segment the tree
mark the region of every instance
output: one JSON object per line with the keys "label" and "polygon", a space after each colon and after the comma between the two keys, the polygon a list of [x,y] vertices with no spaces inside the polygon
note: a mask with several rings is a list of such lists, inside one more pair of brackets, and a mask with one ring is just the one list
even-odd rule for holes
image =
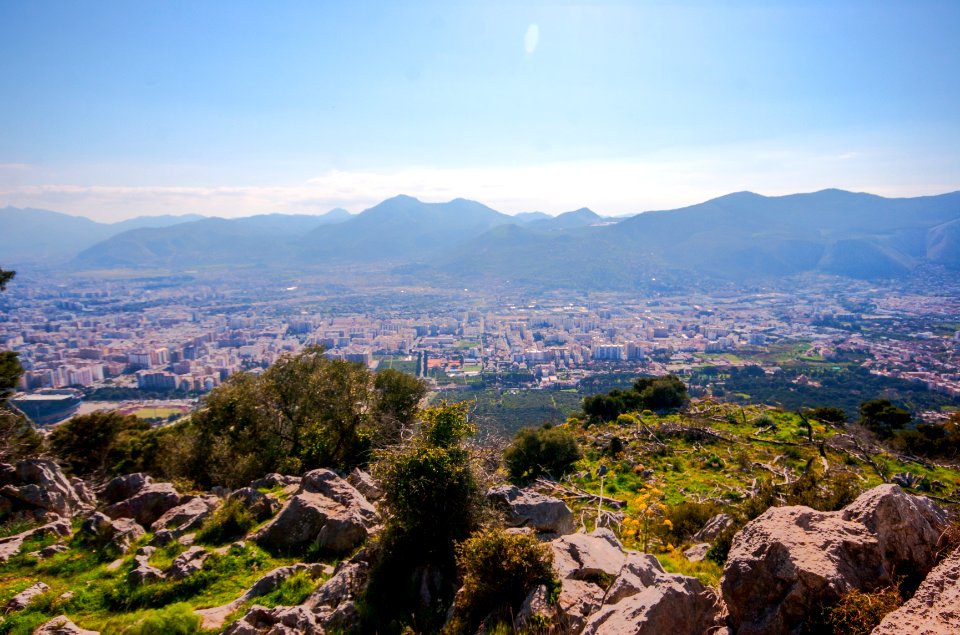
{"label": "tree", "polygon": [[504,462],[512,480],[517,482],[547,474],[556,479],[562,477],[574,463],[582,458],[582,454],[574,436],[568,430],[561,428],[526,428],[519,430],[513,441],[504,452]]}
{"label": "tree", "polygon": [[809,411],[809,416],[814,419],[827,423],[838,425],[844,425],[848,420],[847,415],[843,409],[835,407],[817,407]]}
{"label": "tree", "polygon": [[101,478],[109,474],[118,474],[139,471],[142,466],[141,458],[149,444],[143,439],[151,424],[132,415],[124,415],[112,412],[98,412],[77,416],[56,427],[48,437],[49,449],[69,472],[76,476]]}
{"label": "tree", "polygon": [[860,420],[863,425],[883,438],[888,438],[892,436],[895,430],[901,429],[913,419],[909,412],[893,405],[888,399],[879,399],[861,403],[859,408]]}
{"label": "tree", "polygon": [[[0,461],[11,461],[37,454],[42,446],[42,438],[28,418],[19,411],[8,406],[8,401],[14,390],[23,371],[17,353],[3,350],[0,354]],[[0,270],[0,291],[4,290],[7,284],[14,276],[16,272]]]}
{"label": "tree", "polygon": [[[320,347],[309,347],[299,354],[282,356],[260,376],[240,372],[206,396],[200,409],[192,415],[190,424],[177,428],[190,439],[188,457],[174,468],[187,471],[183,475],[201,485],[223,484],[236,487],[272,471],[297,474],[322,466],[346,470],[369,462],[372,450],[399,441],[399,431],[415,419],[426,386],[417,379],[389,374],[383,378],[376,377],[361,364],[326,357]],[[172,450],[174,445],[182,452],[183,438],[167,437],[164,442]]]}
{"label": "tree", "polygon": [[422,411],[416,435],[401,444],[379,451],[372,471],[385,492],[380,507],[386,518],[379,545],[379,556],[373,567],[367,591],[367,605],[372,612],[366,616],[370,632],[400,630],[389,626],[412,618],[424,633],[437,630],[456,589],[455,545],[468,537],[480,524],[483,501],[479,478],[471,452],[465,441],[476,429],[467,422],[465,405],[444,403]]}

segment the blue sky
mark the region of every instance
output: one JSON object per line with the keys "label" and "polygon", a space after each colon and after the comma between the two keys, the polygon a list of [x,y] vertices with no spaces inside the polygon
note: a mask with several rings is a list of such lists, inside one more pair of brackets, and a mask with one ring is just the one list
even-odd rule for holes
{"label": "blue sky", "polygon": [[400,192],[435,201],[467,196],[508,212],[539,210],[554,213],[585,206],[610,215],[681,206],[740,189],[775,194],[838,187],[898,197],[960,190],[960,2],[769,2],[288,2],[0,2],[0,205],[37,206],[109,220],[142,214],[195,212],[228,216],[277,211],[317,213],[339,205],[355,211]]}

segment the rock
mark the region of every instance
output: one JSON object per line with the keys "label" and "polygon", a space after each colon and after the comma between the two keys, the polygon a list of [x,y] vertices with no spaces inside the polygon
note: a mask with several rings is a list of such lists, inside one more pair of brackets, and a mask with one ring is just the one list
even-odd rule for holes
{"label": "rock", "polygon": [[160,518],[169,510],[180,504],[181,497],[171,483],[151,483],[143,486],[131,497],[109,506],[103,511],[112,518],[132,518],[145,527],[150,526]]}
{"label": "rock", "polygon": [[286,579],[300,572],[306,572],[313,577],[334,571],[329,565],[317,563],[311,564],[297,563],[292,565],[277,568],[262,577],[248,589],[238,598],[226,605],[205,609],[196,610],[195,613],[202,618],[202,627],[206,629],[220,629],[227,617],[249,601],[273,591],[279,587]]}
{"label": "rock", "polygon": [[325,607],[336,608],[342,603],[358,596],[366,584],[369,568],[366,563],[358,561],[344,561],[339,564],[335,570],[333,576],[311,594],[303,604],[308,607],[314,609]]}
{"label": "rock", "polygon": [[323,635],[324,630],[319,624],[315,615],[303,606],[289,607],[278,607],[274,609],[268,609],[259,605],[255,605],[239,620],[230,625],[223,631],[223,635],[293,635],[297,634],[308,635]]}
{"label": "rock", "polygon": [[37,597],[50,590],[50,587],[43,582],[38,582],[19,593],[9,600],[5,606],[5,612],[8,613],[25,609]]}
{"label": "rock", "polygon": [[493,505],[505,512],[507,525],[513,527],[532,527],[539,533],[551,533],[561,535],[574,533],[573,513],[563,501],[552,497],[543,495],[531,490],[524,490],[512,485],[501,485],[488,490],[486,497]]}
{"label": "rock", "polygon": [[946,512],[925,496],[917,496],[906,493],[899,486],[888,484],[876,487],[864,493],[843,510],[843,518],[864,525],[877,539],[888,569],[898,575],[918,576],[917,582],[935,565],[936,552],[934,548],[949,525]]}
{"label": "rock", "polygon": [[585,534],[580,533],[562,536],[550,543],[554,556],[554,567],[560,575],[561,579],[572,579],[589,581],[600,584],[605,589],[627,562],[626,554],[613,534],[609,529],[601,529]]}
{"label": "rock", "polygon": [[65,517],[70,517],[75,514],[90,510],[91,506],[83,501],[57,464],[48,459],[29,459],[18,462],[12,473],[5,469],[3,479],[6,483],[0,487],[0,495],[8,500],[8,512],[19,509],[48,512]]}
{"label": "rock", "polygon": [[227,501],[238,501],[251,512],[251,513],[258,521],[262,521],[276,514],[282,504],[274,497],[263,493],[258,490],[251,487],[247,487],[236,490],[227,496]]}
{"label": "rock", "polygon": [[518,611],[514,621],[514,630],[517,632],[524,632],[524,630],[531,621],[551,623],[556,619],[556,609],[549,603],[548,590],[545,585],[539,585],[532,590],[527,596]]}
{"label": "rock", "polygon": [[369,501],[374,502],[380,500],[384,494],[378,483],[373,478],[370,474],[356,467],[347,477],[347,482],[355,488]]}
{"label": "rock", "polygon": [[690,562],[698,562],[704,560],[711,547],[710,543],[699,543],[690,547],[683,552],[683,554]]}
{"label": "rock", "polygon": [[562,584],[557,603],[557,619],[564,632],[579,633],[585,625],[590,615],[602,606],[604,590],[596,584],[575,579],[564,579]]}
{"label": "rock", "polygon": [[33,635],[99,635],[99,632],[82,629],[68,619],[65,615],[61,615],[52,619],[38,627],[33,633]]}
{"label": "rock", "polygon": [[819,512],[802,506],[772,508],[745,526],[734,538],[721,583],[723,597],[730,614],[729,623],[739,635],[767,633],[799,633],[807,617],[822,606],[829,606],[850,590],[871,591],[894,583],[897,577],[904,574],[922,577],[932,568],[938,538],[947,527],[944,514],[927,499],[907,494],[895,485],[883,485],[866,492],[840,512]]}
{"label": "rock", "polygon": [[131,519],[127,518],[112,519],[104,514],[96,511],[84,521],[80,530],[80,534],[83,540],[98,547],[107,549],[114,553],[125,554],[134,542],[146,533],[143,527]]}
{"label": "rock", "polygon": [[0,562],[5,562],[10,558],[18,554],[24,541],[33,538],[37,538],[52,535],[62,537],[69,536],[72,532],[72,527],[70,521],[63,519],[58,519],[36,528],[11,536],[0,538]]}
{"label": "rock", "polygon": [[150,546],[146,546],[140,548],[134,558],[135,564],[135,568],[128,573],[127,582],[133,586],[139,586],[164,579],[163,573],[158,569],[149,564],[149,558],[156,549]]}
{"label": "rock", "polygon": [[92,507],[96,506],[98,501],[93,491],[85,481],[77,477],[71,477],[70,482],[75,491],[82,502]]}
{"label": "rock", "polygon": [[899,635],[903,633],[910,633],[916,635],[954,635],[960,632],[960,550],[955,550],[951,555],[938,565],[929,573],[912,598],[895,611],[887,615],[870,635]]}
{"label": "rock", "polygon": [[733,517],[728,514],[720,513],[709,519],[706,523],[691,539],[697,543],[712,543],[720,534],[734,523]]}
{"label": "rock", "polygon": [[205,560],[211,555],[208,551],[198,546],[192,546],[175,558],[165,575],[170,579],[175,580],[182,580],[192,575],[201,569]]}
{"label": "rock", "polygon": [[342,633],[353,633],[360,632],[362,623],[360,613],[355,604],[351,599],[342,603],[330,613],[322,612],[318,614],[318,621],[324,629]]}
{"label": "rock", "polygon": [[695,578],[676,575],[663,575],[654,586],[649,586],[613,605],[605,605],[590,617],[582,631],[583,635],[657,635],[665,633],[704,633],[717,624],[716,595]]}
{"label": "rock", "polygon": [[69,550],[69,548],[66,544],[62,543],[57,543],[46,547],[39,551],[39,556],[42,558],[49,558],[60,553],[63,553]]}
{"label": "rock", "polygon": [[219,499],[214,496],[190,496],[182,498],[180,504],[167,510],[163,515],[152,524],[151,528],[155,535],[153,542],[161,546],[178,539],[186,533],[197,530],[213,512],[219,504]]}
{"label": "rock", "polygon": [[110,505],[130,498],[136,494],[144,487],[154,482],[151,477],[144,473],[133,473],[111,479],[98,493],[99,498],[106,504]]}
{"label": "rock", "polygon": [[314,470],[304,476],[297,494],[290,499],[274,519],[254,536],[254,540],[265,547],[287,551],[297,550],[313,544],[330,553],[345,553],[351,551],[364,541],[379,518],[375,510],[357,490],[328,470]]}
{"label": "rock", "polygon": [[276,473],[271,473],[259,479],[252,481],[249,486],[254,489],[264,489],[287,488],[293,486],[299,486],[302,478],[294,476],[287,476]]}

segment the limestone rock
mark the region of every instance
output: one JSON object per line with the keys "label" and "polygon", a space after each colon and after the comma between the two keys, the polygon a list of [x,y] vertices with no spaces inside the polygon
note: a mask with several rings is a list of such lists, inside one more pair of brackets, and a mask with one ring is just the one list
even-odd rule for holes
{"label": "limestone rock", "polygon": [[301,478],[296,476],[288,476],[275,473],[271,473],[259,479],[252,481],[249,486],[255,489],[273,489],[279,487],[285,489],[292,486],[299,486],[301,482]]}
{"label": "limestone rock", "polygon": [[379,518],[376,511],[357,490],[328,470],[314,470],[304,476],[297,494],[290,499],[275,518],[253,538],[260,544],[267,547],[288,551],[301,549],[313,543],[330,553],[345,553],[351,551],[364,541]]}
{"label": "limestone rock", "polygon": [[872,635],[898,635],[904,633],[915,635],[954,635],[960,632],[960,550],[955,550],[951,555],[938,565],[929,573],[912,598],[897,610],[887,615],[876,629],[872,630]]}
{"label": "limestone rock", "polygon": [[710,518],[707,522],[691,539],[697,543],[712,543],[720,534],[734,523],[733,517],[728,514],[721,513]]}
{"label": "limestone rock", "polygon": [[312,593],[304,603],[304,606],[314,609],[325,607],[333,609],[337,607],[342,603],[358,596],[366,584],[369,568],[367,564],[360,561],[353,560],[340,563],[335,570],[331,578]]}
{"label": "limestone rock", "polygon": [[698,562],[704,560],[711,547],[710,543],[700,543],[693,545],[684,551],[683,554],[690,562]]}
{"label": "limestone rock", "polygon": [[48,591],[51,588],[43,582],[38,582],[19,593],[9,600],[5,606],[5,613],[23,610],[37,597]]}
{"label": "limestone rock", "polygon": [[654,585],[645,587],[638,592],[617,603],[604,606],[590,617],[582,632],[586,635],[658,635],[664,633],[702,633],[715,624],[717,615],[715,594],[706,588],[697,579],[678,575],[663,575]]}
{"label": "limestone rock", "polygon": [[87,483],[87,482],[77,477],[71,477],[70,482],[81,501],[89,506],[94,507],[97,505],[97,498],[93,491]]}
{"label": "limestone rock", "polygon": [[174,559],[170,567],[164,575],[173,580],[182,580],[192,575],[201,569],[205,560],[211,555],[208,551],[198,546],[194,546],[189,548]]}
{"label": "limestone rock", "polygon": [[517,613],[514,622],[514,630],[518,632],[523,632],[523,630],[530,622],[536,618],[552,623],[556,618],[556,609],[548,602],[548,588],[544,585],[538,585],[528,594]]}
{"label": "limestone rock", "polygon": [[70,521],[63,519],[58,519],[36,528],[11,536],[0,538],[0,562],[5,562],[10,558],[19,553],[22,545],[25,540],[51,535],[62,537],[69,536],[72,532],[72,527]]}
{"label": "limestone rock", "polygon": [[281,506],[280,502],[272,496],[267,495],[252,487],[247,487],[236,490],[227,496],[227,500],[232,501],[239,501],[258,521],[262,521],[276,514]]}
{"label": "limestone rock", "polygon": [[98,495],[101,501],[108,505],[116,503],[130,498],[136,494],[144,487],[154,482],[151,477],[144,473],[133,473],[111,479],[104,487],[99,490]]}
{"label": "limestone rock", "polygon": [[99,635],[99,632],[83,629],[79,627],[71,621],[65,615],[61,615],[52,619],[38,627],[32,635]]}
{"label": "limestone rock", "polygon": [[373,478],[370,474],[356,467],[347,477],[347,482],[359,491],[368,501],[373,502],[380,500],[384,494],[378,483]]}
{"label": "limestone rock", "polygon": [[608,529],[600,529],[587,534],[578,533],[563,536],[550,543],[554,556],[554,567],[563,579],[567,578],[594,582],[607,581],[602,585],[605,589],[608,583],[618,574],[626,563],[626,555],[613,533]]}
{"label": "limestone rock", "polygon": [[124,554],[128,551],[133,542],[145,534],[145,529],[133,520],[128,518],[112,519],[103,513],[95,512],[88,517],[83,523],[80,530],[81,537],[87,542],[109,550],[115,553]]}
{"label": "limestone rock", "polygon": [[539,533],[549,533],[561,535],[570,534],[574,532],[574,522],[572,510],[561,500],[530,490],[524,490],[512,485],[501,485],[487,490],[487,499],[506,514],[506,523],[512,527],[530,527]]}
{"label": "limestone rock", "polygon": [[324,629],[319,624],[315,615],[303,606],[289,607],[278,607],[271,610],[256,604],[239,620],[230,625],[223,631],[223,635],[323,635]]}
{"label": "limestone rock", "polygon": [[4,484],[0,487],[0,498],[6,498],[8,512],[20,509],[28,511],[48,512],[59,516],[68,517],[78,513],[90,510],[91,506],[82,499],[56,463],[46,459],[27,459],[18,462],[13,470],[4,469],[2,480]]}
{"label": "limestone rock", "polygon": [[110,518],[132,518],[143,526],[150,526],[159,519],[169,510],[180,504],[182,498],[171,483],[156,483],[150,482],[139,489],[133,496],[108,506],[104,511]]}
{"label": "limestone rock", "polygon": [[932,568],[935,546],[946,525],[942,512],[927,499],[907,494],[895,485],[883,485],[866,492],[840,512],[821,512],[799,506],[772,508],[745,526],[734,539],[721,582],[722,594],[729,612],[729,623],[739,635],[753,635],[763,633],[798,633],[809,615],[821,606],[828,606],[852,589],[869,591],[892,584],[897,576],[906,573],[922,577]]}
{"label": "limestone rock", "polygon": [[128,573],[127,582],[133,586],[139,586],[164,579],[164,574],[158,569],[149,564],[149,557],[155,551],[154,547],[147,546],[140,548],[134,558],[135,564],[135,568]]}
{"label": "limestone rock", "polygon": [[167,510],[163,515],[152,524],[151,528],[155,535],[153,542],[159,545],[163,545],[178,539],[185,534],[198,529],[213,512],[219,504],[219,499],[214,496],[189,496],[182,499],[180,504]]}

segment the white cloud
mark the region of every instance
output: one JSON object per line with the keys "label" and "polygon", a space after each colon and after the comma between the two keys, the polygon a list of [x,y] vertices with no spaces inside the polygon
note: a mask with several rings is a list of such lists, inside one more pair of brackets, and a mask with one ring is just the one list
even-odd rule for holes
{"label": "white cloud", "polygon": [[640,159],[551,163],[514,167],[414,167],[392,170],[348,170],[327,172],[300,183],[265,185],[204,187],[172,185],[130,186],[59,184],[0,184],[0,205],[43,207],[103,220],[115,220],[142,214],[195,213],[232,217],[271,212],[321,213],[338,206],[357,212],[400,193],[433,202],[460,197],[476,200],[507,213],[538,210],[554,214],[587,205],[601,214],[624,214],[689,205],[734,191],[745,190],[774,195],[836,187],[891,196],[911,196],[956,190],[958,184],[932,171],[919,183],[915,174],[904,174],[899,163],[865,153],[842,152],[826,149],[816,152],[786,151],[778,148],[741,146],[695,152],[680,150]]}

